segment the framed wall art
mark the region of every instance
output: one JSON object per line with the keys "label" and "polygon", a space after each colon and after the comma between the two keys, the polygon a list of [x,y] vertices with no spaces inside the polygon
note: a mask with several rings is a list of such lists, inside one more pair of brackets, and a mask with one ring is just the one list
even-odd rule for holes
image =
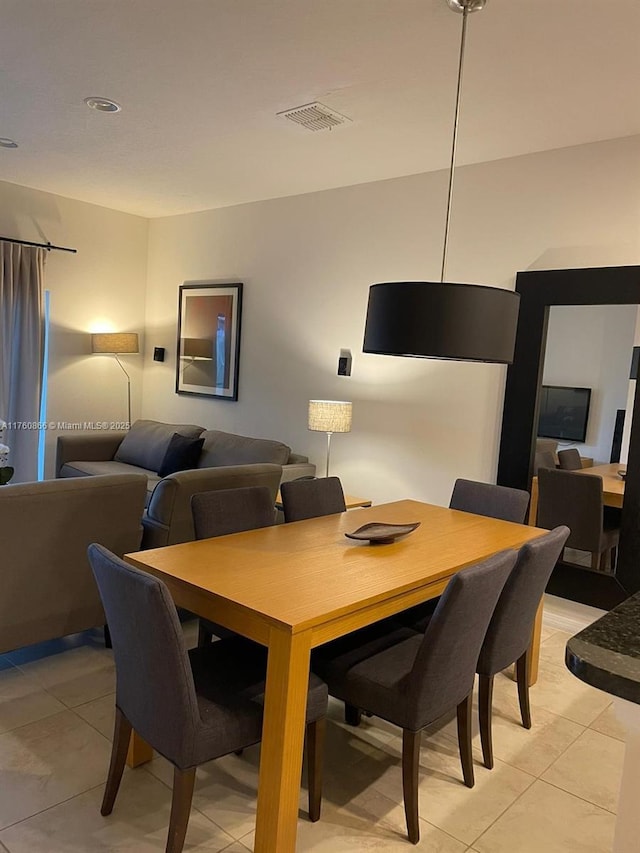
{"label": "framed wall art", "polygon": [[242,283],[229,283],[187,282],[179,287],[178,353],[176,375],[176,393],[202,395],[236,401],[238,397],[238,382],[242,297]]}

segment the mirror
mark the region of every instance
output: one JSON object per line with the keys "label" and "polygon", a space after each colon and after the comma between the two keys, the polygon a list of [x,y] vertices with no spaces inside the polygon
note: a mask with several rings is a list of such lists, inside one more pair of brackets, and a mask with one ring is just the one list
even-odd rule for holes
{"label": "mirror", "polygon": [[[592,570],[591,560],[574,562],[572,553],[554,569],[548,592],[608,610],[640,588],[640,404],[635,381],[628,381],[640,298],[640,266],[573,270],[529,271],[517,275],[516,291],[522,295],[514,360],[508,369],[497,480],[501,484],[530,490],[535,470],[539,423],[543,422],[542,431],[556,434],[559,449],[576,447],[585,464],[608,464],[617,454],[622,464],[628,452],[620,520],[620,544],[615,572]],[[624,427],[617,412],[627,410]],[[563,397],[560,388],[568,389],[569,398]]]}
{"label": "mirror", "polygon": [[628,305],[554,306],[549,311],[537,436],[557,441],[560,450],[576,447],[585,465],[600,465],[621,460],[623,418],[628,402],[631,363],[635,338],[637,307]]}

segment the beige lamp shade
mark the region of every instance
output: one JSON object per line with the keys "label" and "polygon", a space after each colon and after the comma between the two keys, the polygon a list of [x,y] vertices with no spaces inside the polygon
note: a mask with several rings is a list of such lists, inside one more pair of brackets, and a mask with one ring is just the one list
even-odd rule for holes
{"label": "beige lamp shade", "polygon": [[196,359],[206,359],[211,360],[213,357],[213,340],[209,338],[205,339],[183,338],[182,355],[185,357],[190,357]]}
{"label": "beige lamp shade", "polygon": [[344,401],[318,400],[310,400],[308,412],[308,430],[332,433],[345,433],[351,431],[352,419],[352,403]]}
{"label": "beige lamp shade", "polygon": [[96,333],[92,335],[92,352],[106,354],[129,353],[139,353],[138,333]]}

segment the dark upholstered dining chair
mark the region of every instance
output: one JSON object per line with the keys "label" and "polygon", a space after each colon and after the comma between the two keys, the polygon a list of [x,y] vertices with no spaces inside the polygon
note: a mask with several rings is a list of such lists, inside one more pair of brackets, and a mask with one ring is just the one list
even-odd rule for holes
{"label": "dark upholstered dining chair", "polygon": [[554,455],[551,451],[540,451],[535,453],[534,470],[534,475],[537,475],[539,468],[549,468],[556,469],[556,463]]}
{"label": "dark upholstered dining chair", "polygon": [[560,469],[565,470],[582,470],[582,463],[578,449],[572,448],[570,449],[558,451],[558,464]]}
{"label": "dark upholstered dining chair", "polygon": [[338,513],[346,511],[346,506],[342,486],[338,477],[327,477],[308,480],[295,480],[282,483],[280,489],[285,522],[291,522]]}
{"label": "dark upholstered dining chair", "polygon": [[571,531],[566,543],[566,547],[591,552],[591,569],[606,571],[608,556],[609,570],[614,566],[613,553],[618,546],[620,529],[614,518],[603,512],[603,481],[599,476],[563,470],[541,469],[538,474],[539,497],[538,502],[537,526],[549,529],[565,524]]}
{"label": "dark upholstered dining chair", "polygon": [[[174,766],[173,794],[166,853],[182,852],[191,806],[197,765],[257,743],[261,738],[267,650],[241,637],[224,640],[187,652],[175,606],[163,581],[130,566],[102,547],[94,544],[88,548],[89,560],[98,586],[111,631],[116,669],[116,718],[109,771],[100,814],[110,815],[119,789],[132,729]],[[317,677],[311,674],[307,702],[307,744],[309,763],[309,813],[312,821],[320,818],[322,747],[328,689]]]}
{"label": "dark upholstered dining chair", "polygon": [[[448,508],[517,523],[524,523],[530,499],[529,492],[513,488],[462,479],[456,479]],[[395,617],[401,622],[419,632],[424,632],[437,604],[437,598],[414,607]],[[347,709],[347,717],[355,722],[357,718],[352,710]]]}
{"label": "dark upholstered dining chair", "polygon": [[503,486],[461,479],[456,479],[449,506],[453,509],[517,523],[524,523],[529,502],[529,493],[525,491]]}
{"label": "dark upholstered dining chair", "polygon": [[328,684],[330,694],[355,707],[363,709],[403,728],[402,768],[405,811],[409,839],[415,844],[419,842],[418,796],[418,774],[421,730],[453,708],[457,708],[459,746],[465,784],[473,788],[474,780],[471,740],[471,707],[477,660],[490,620],[503,587],[517,559],[516,551],[505,551],[456,574],[447,585],[424,635],[416,634],[391,645],[384,636],[379,647],[375,641],[359,642],[357,631],[351,644],[346,637],[318,648],[312,659],[312,667]]}
{"label": "dark upholstered dining chair", "polygon": [[[219,490],[197,493],[192,496],[191,503],[196,539],[212,538],[270,526],[275,523],[275,509],[271,491],[265,485],[225,490]],[[234,636],[233,632],[208,620],[200,618],[199,627],[198,645],[202,646],[211,643],[213,635],[220,637]]]}
{"label": "dark upholstered dining chair", "polygon": [[549,533],[526,544],[520,549],[517,562],[506,582],[493,615],[478,659],[477,672],[479,676],[479,716],[481,740],[485,767],[493,768],[492,722],[492,703],[494,676],[515,662],[520,708],[523,726],[528,729],[532,728],[529,700],[529,684],[532,634],[537,610],[548,581],[570,533],[566,526],[560,526]]}

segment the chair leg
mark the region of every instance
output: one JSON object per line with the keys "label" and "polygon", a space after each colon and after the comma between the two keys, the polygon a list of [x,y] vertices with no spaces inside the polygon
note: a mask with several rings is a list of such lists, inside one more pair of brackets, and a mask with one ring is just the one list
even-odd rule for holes
{"label": "chair leg", "polygon": [[494,680],[494,676],[479,675],[479,721],[481,742],[485,767],[492,770],[494,763],[492,737],[492,704]]}
{"label": "chair leg", "polygon": [[345,722],[349,725],[354,727],[358,727],[361,723],[362,713],[360,709],[355,706],[350,705],[345,703]]}
{"label": "chair leg", "polygon": [[200,620],[198,630],[198,647],[206,646],[212,643],[213,633],[209,630],[203,627],[202,621]]}
{"label": "chair leg", "polygon": [[322,718],[307,725],[306,734],[306,744],[308,769],[309,817],[312,822],[318,821],[321,813],[324,742],[326,726],[326,719]]}
{"label": "chair leg", "polygon": [[473,690],[468,695],[457,707],[457,724],[459,748],[464,780],[466,786],[471,788],[475,785],[472,751],[472,708]]}
{"label": "chair leg", "polygon": [[111,637],[109,629],[108,624],[104,623],[104,643],[106,649],[112,649],[112,644]]}
{"label": "chair leg", "polygon": [[131,725],[117,706],[116,712],[109,771],[100,813],[104,816],[111,814],[119,788],[125,764],[132,729]]}
{"label": "chair leg", "polygon": [[532,725],[529,698],[529,685],[531,654],[531,648],[529,647],[516,663],[516,675],[520,708],[523,726],[529,730]]}
{"label": "chair leg", "polygon": [[408,836],[410,842],[417,845],[420,839],[418,807],[419,758],[421,739],[421,731],[415,732],[403,729],[402,771],[404,804]]}
{"label": "chair leg", "polygon": [[190,814],[195,780],[196,768],[183,771],[174,766],[174,776],[170,822],[166,848],[166,853],[182,853]]}

